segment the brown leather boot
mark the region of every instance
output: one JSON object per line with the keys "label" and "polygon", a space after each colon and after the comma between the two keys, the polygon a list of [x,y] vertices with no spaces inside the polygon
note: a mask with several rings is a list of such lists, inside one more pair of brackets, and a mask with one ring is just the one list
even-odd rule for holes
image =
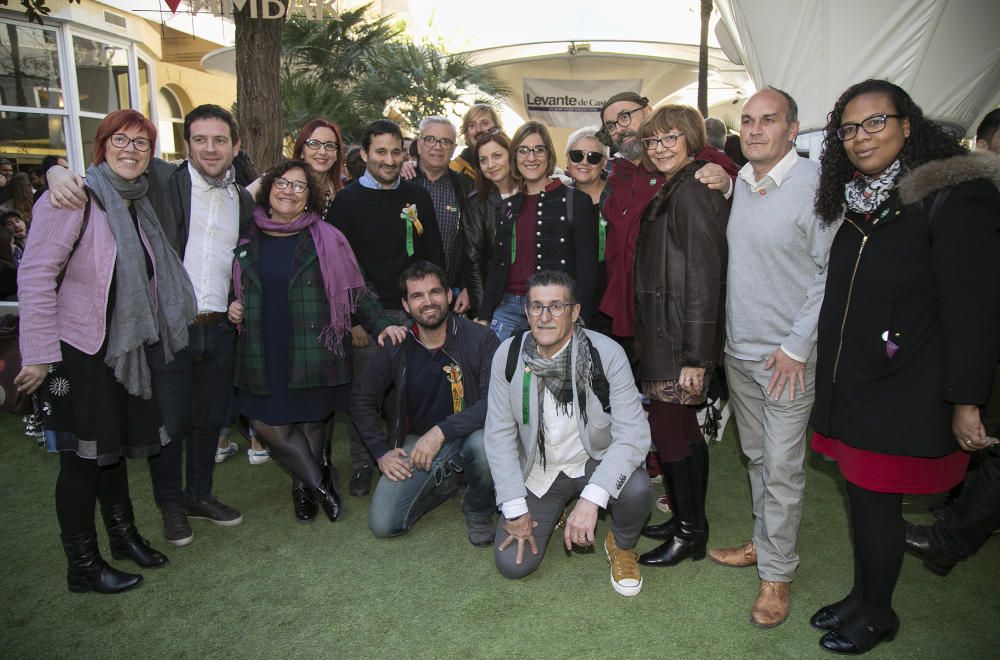
{"label": "brown leather boot", "polygon": [[750,620],[752,624],[761,628],[772,628],[778,626],[787,619],[789,612],[790,590],[790,583],[761,580],[759,595],[751,611]]}
{"label": "brown leather boot", "polygon": [[723,566],[736,567],[744,567],[755,566],[757,562],[757,558],[755,544],[751,538],[742,544],[735,546],[723,548],[716,548],[709,551],[709,558],[714,562]]}

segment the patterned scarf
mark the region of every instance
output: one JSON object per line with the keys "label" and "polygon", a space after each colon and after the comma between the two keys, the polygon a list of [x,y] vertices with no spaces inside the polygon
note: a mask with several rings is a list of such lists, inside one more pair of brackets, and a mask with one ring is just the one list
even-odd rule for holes
{"label": "patterned scarf", "polygon": [[[107,221],[116,243],[115,276],[115,300],[107,331],[106,364],[112,368],[116,378],[131,395],[152,399],[151,380],[144,346],[159,343],[167,363],[172,362],[173,354],[188,346],[188,326],[197,313],[195,294],[189,278],[178,255],[166,242],[159,221],[147,196],[148,181],[144,175],[130,181],[118,176],[106,162],[88,167],[86,178],[87,185],[106,211]],[[129,211],[129,202],[134,206],[139,227],[147,239],[155,274],[152,281],[147,275],[144,248]]]}
{"label": "patterned scarf", "polygon": [[557,413],[570,416],[573,401],[571,361],[575,342],[577,358],[574,368],[581,419],[587,424],[586,399],[586,390],[592,386],[592,365],[589,340],[586,336],[582,323],[577,323],[574,328],[570,344],[553,358],[543,358],[539,353],[533,336],[529,332],[526,336],[523,347],[525,364],[539,381],[538,394],[538,406],[539,428],[537,440],[541,464],[546,466],[545,443],[546,434],[543,413],[544,407],[544,392],[548,389],[557,403]]}
{"label": "patterned scarf", "polygon": [[868,214],[872,213],[882,205],[889,197],[896,184],[899,175],[901,171],[901,162],[897,159],[881,174],[874,176],[870,176],[857,172],[853,179],[845,185],[845,195],[848,208],[855,212]]}
{"label": "patterned scarf", "polygon": [[[254,221],[259,230],[292,233],[308,229],[316,249],[326,295],[330,309],[330,322],[321,332],[319,336],[325,347],[338,355],[344,355],[343,338],[352,329],[351,315],[356,311],[358,301],[368,292],[354,254],[345,236],[329,223],[323,222],[318,214],[310,211],[304,213],[290,223],[278,223],[270,218],[263,207],[257,206],[254,211]],[[243,301],[242,272],[239,260],[234,258],[233,265],[234,294],[237,300]],[[249,238],[241,238],[238,248],[250,242]]]}
{"label": "patterned scarf", "polygon": [[221,188],[227,191],[231,198],[235,195],[231,187],[235,182],[235,167],[231,165],[222,177],[211,177],[198,171],[199,175],[210,188]]}

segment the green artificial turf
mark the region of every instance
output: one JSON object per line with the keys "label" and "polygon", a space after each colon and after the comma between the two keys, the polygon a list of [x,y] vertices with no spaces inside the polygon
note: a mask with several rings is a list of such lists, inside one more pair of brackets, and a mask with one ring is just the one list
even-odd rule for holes
{"label": "green artificial turf", "polygon": [[[0,658],[592,658],[830,658],[816,646],[820,633],[808,627],[808,618],[820,606],[842,598],[850,588],[852,569],[842,482],[835,466],[809,453],[805,515],[799,541],[802,563],[792,590],[792,612],[785,625],[764,631],[747,623],[759,582],[754,570],[723,568],[706,560],[663,569],[643,568],[644,587],[640,595],[628,599],[613,592],[603,552],[566,554],[558,542],[551,543],[541,569],[522,581],[506,581],[494,569],[491,548],[474,548],[467,541],[457,498],[422,518],[408,536],[389,540],[373,539],[366,526],[368,498],[348,498],[342,520],[301,525],[293,519],[288,478],[276,464],[249,466],[244,450],[215,469],[216,495],[244,513],[245,523],[229,529],[194,520],[195,542],[179,550],[164,543],[144,461],[130,461],[130,483],[140,531],[171,558],[167,568],[144,571],[145,583],[134,591],[114,596],[69,593],[52,499],[58,461],[21,435],[19,420],[0,412],[0,524],[2,599],[0,606]],[[905,560],[894,603],[903,625],[898,638],[869,654],[874,658],[979,658],[1000,656],[1000,541],[994,539],[945,580],[927,572],[909,555]],[[723,443],[711,446],[711,476],[708,507],[712,545],[732,545],[750,536],[751,514],[744,466],[731,424]],[[908,519],[929,522],[926,506],[935,498],[913,497],[904,504]],[[342,472],[348,469],[344,426],[337,424],[334,458]],[[102,553],[110,560],[106,536],[98,523]],[[601,520],[597,533],[603,539],[609,521]],[[116,566],[131,571],[135,565],[115,561]],[[640,552],[656,544],[643,538]]]}

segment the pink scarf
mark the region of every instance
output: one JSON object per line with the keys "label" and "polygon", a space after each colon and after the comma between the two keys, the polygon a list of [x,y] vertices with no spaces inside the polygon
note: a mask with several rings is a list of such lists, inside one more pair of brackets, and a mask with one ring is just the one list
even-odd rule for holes
{"label": "pink scarf", "polygon": [[[345,236],[337,229],[325,221],[315,212],[305,212],[290,223],[279,223],[272,220],[260,205],[254,209],[254,222],[260,230],[293,234],[308,228],[315,245],[330,311],[330,323],[321,331],[319,338],[327,349],[332,350],[338,355],[344,355],[342,338],[348,334],[352,326],[352,314],[356,311],[359,299],[367,294],[367,289],[355,256]],[[233,259],[233,279],[235,298],[243,303],[242,271],[239,260]],[[240,246],[250,243],[252,239],[243,237],[239,242]]]}

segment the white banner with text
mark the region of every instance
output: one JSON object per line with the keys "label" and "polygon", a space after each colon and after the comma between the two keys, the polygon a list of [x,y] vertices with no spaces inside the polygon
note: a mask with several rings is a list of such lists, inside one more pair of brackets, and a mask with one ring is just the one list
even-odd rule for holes
{"label": "white banner with text", "polygon": [[549,126],[575,128],[599,125],[601,121],[599,112],[606,99],[618,93],[628,91],[639,92],[642,86],[642,79],[624,80],[572,80],[523,78],[524,98],[529,118],[543,123]]}

